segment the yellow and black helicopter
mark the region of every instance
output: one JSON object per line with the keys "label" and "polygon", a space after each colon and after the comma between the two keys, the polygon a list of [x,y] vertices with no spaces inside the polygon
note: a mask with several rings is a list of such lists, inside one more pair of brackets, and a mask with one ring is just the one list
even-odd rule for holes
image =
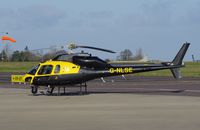
{"label": "yellow and black helicopter", "polygon": [[[82,86],[85,87],[85,92],[87,92],[87,86],[86,82],[98,78],[121,75],[138,73],[142,72],[153,71],[159,70],[170,69],[175,79],[181,78],[180,67],[184,67],[183,59],[188,48],[191,43],[184,43],[182,47],[179,51],[175,57],[172,62],[166,62],[146,64],[142,63],[141,64],[129,63],[128,64],[122,63],[110,63],[90,54],[82,52],[83,53],[69,53],[61,54],[57,56],[51,60],[44,62],[42,62],[28,72],[24,77],[24,81],[29,83],[31,87],[31,92],[37,95],[39,86],[47,86],[47,92],[45,93],[52,94],[55,87],[58,87],[58,91],[60,92],[60,87],[72,85],[80,85],[82,92]],[[79,46],[75,44],[72,44],[68,47],[71,49],[82,48],[86,48],[98,50],[107,52],[112,53],[116,53],[110,50],[99,48],[88,46]]]}

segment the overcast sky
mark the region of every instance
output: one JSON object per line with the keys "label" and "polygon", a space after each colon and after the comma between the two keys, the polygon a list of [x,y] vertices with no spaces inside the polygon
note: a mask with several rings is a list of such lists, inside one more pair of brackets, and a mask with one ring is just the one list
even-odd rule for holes
{"label": "overcast sky", "polygon": [[[0,32],[9,32],[9,36],[11,36],[18,41],[12,45],[12,49],[23,50],[27,44],[30,49],[35,49],[49,47],[53,45],[66,45],[71,41],[77,42],[79,44],[84,45],[88,45],[110,49],[119,52],[124,49],[128,48],[134,53],[136,49],[141,48],[146,55],[151,59],[171,60],[177,52],[182,44],[187,41],[192,44],[190,49],[186,56],[186,60],[191,60],[191,55],[194,54],[200,60],[200,0],[0,0]],[[115,58],[117,54],[95,53],[97,55],[104,58]],[[2,43],[0,47],[2,50]]]}

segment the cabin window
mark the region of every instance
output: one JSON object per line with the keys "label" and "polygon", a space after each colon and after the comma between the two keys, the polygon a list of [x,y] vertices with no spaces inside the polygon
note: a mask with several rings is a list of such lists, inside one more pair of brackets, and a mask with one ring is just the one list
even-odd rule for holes
{"label": "cabin window", "polygon": [[38,75],[47,74],[51,74],[53,66],[51,65],[43,65],[42,67],[41,65],[40,71],[39,69]]}
{"label": "cabin window", "polygon": [[38,65],[34,67],[27,73],[31,75],[35,75],[35,74],[40,65]]}
{"label": "cabin window", "polygon": [[59,73],[60,71],[60,65],[56,65],[54,72],[55,73]]}

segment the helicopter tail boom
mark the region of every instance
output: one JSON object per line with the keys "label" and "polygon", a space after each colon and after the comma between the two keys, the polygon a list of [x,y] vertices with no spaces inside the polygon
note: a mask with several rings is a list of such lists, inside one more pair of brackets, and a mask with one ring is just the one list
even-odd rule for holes
{"label": "helicopter tail boom", "polygon": [[126,74],[136,73],[152,71],[168,69],[171,70],[172,73],[174,78],[178,79],[182,77],[180,71],[180,67],[184,67],[183,60],[184,57],[187,51],[190,44],[191,43],[184,43],[183,45],[175,57],[172,62],[167,62],[143,64],[144,63],[138,64],[133,64],[135,63],[129,64],[117,64],[115,63],[111,64],[112,68],[110,68],[109,72],[113,74],[113,75]]}

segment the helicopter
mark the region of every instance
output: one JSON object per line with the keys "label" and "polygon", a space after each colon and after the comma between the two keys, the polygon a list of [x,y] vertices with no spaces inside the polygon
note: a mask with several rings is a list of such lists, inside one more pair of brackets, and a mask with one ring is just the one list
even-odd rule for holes
{"label": "helicopter", "polygon": [[[102,78],[106,77],[138,73],[152,71],[163,70],[167,69],[171,70],[172,74],[175,79],[179,79],[182,77],[180,72],[180,68],[185,66],[183,62],[183,59],[191,43],[184,43],[179,51],[175,57],[171,62],[151,63],[150,64],[146,63],[137,64],[135,63],[110,63],[103,60],[96,56],[92,56],[91,54],[83,52],[79,53],[68,53],[60,54],[48,61],[42,62],[30,70],[24,77],[24,82],[29,83],[31,87],[31,91],[33,95],[37,94],[39,86],[46,86],[46,90],[45,94],[53,94],[54,88],[58,87],[58,95],[60,95],[60,88],[63,87],[65,93],[65,86],[71,86],[76,85],[80,86],[80,90],[82,94],[82,87],[86,88],[85,89],[85,93],[87,93],[87,82],[98,78]],[[74,44],[70,44],[68,48],[72,51],[73,49],[82,48],[92,49],[106,52],[111,53],[117,53],[111,50],[94,47],[88,46],[81,46]]]}

